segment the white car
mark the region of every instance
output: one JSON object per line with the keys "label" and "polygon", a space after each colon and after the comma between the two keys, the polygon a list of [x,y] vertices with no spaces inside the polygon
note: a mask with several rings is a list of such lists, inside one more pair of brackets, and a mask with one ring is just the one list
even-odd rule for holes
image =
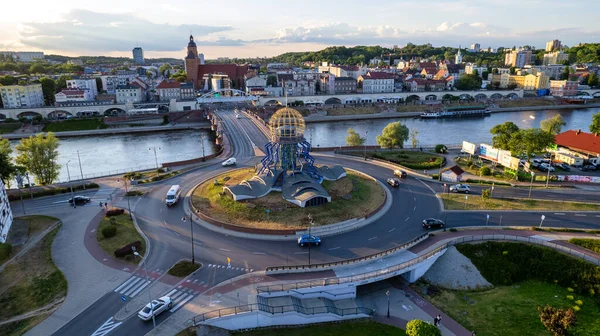
{"label": "white car", "polygon": [[138,314],[139,318],[145,321],[152,319],[152,306],[154,309],[154,316],[156,316],[168,309],[171,309],[173,305],[172,299],[168,296],[164,296],[147,304]]}
{"label": "white car", "polygon": [[222,165],[223,167],[235,165],[236,163],[236,158],[232,157],[228,159],[223,162]]}
{"label": "white car", "polygon": [[449,191],[452,192],[456,193],[460,192],[468,194],[470,191],[470,189],[468,185],[464,184],[456,184],[458,185],[450,186]]}

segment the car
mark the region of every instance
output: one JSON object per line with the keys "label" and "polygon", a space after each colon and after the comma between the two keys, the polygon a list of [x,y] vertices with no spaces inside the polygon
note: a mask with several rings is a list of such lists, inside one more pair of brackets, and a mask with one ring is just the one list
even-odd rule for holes
{"label": "car", "polygon": [[543,171],[547,171],[554,172],[555,170],[556,169],[549,164],[547,163],[542,163],[541,165],[540,163],[539,169]]}
{"label": "car", "polygon": [[428,219],[424,219],[422,223],[423,228],[427,229],[434,228],[443,228],[445,224],[442,220],[433,218],[426,218]]}
{"label": "car", "polygon": [[[146,321],[151,320],[153,315],[156,316],[168,309],[170,309],[173,307],[173,303],[172,299],[168,296],[163,296],[158,299],[154,300],[146,305],[143,309],[138,312],[138,317],[143,320]],[[154,314],[151,313],[153,309]]]}
{"label": "car", "polygon": [[228,166],[232,166],[236,164],[236,158],[234,157],[232,157],[228,159],[223,162],[222,165],[224,167]]}
{"label": "car", "polygon": [[560,169],[567,171],[570,171],[570,167],[565,163],[562,163],[557,165]]}
{"label": "car", "polygon": [[387,181],[387,183],[391,185],[393,187],[399,187],[400,185],[400,181],[396,178],[388,178]]}
{"label": "car", "polygon": [[298,238],[298,244],[300,247],[309,246],[311,245],[318,246],[322,243],[320,237],[311,235],[304,235]]}
{"label": "car", "polygon": [[401,178],[405,178],[407,177],[407,173],[405,171],[399,170],[394,170],[394,175]]}
{"label": "car", "polygon": [[450,186],[450,191],[456,193],[460,192],[468,194],[470,192],[470,188],[468,185],[464,184],[457,184],[453,186]]}
{"label": "car", "polygon": [[590,171],[595,170],[597,169],[595,165],[585,165],[579,168],[582,171]]}
{"label": "car", "polygon": [[91,201],[90,197],[84,196],[74,196],[74,197],[69,199],[68,202],[72,205],[74,201],[76,205],[89,203]]}

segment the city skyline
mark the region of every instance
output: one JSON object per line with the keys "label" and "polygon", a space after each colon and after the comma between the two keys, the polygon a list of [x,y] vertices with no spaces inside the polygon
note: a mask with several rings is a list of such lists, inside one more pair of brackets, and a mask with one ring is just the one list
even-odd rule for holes
{"label": "city skyline", "polygon": [[[184,58],[187,38],[191,31],[194,36],[199,49],[207,58],[228,57],[251,57],[274,56],[285,52],[319,50],[331,45],[363,45],[402,46],[409,42],[417,44],[431,43],[435,46],[467,46],[473,43],[480,43],[482,48],[527,45],[543,48],[547,40],[558,39],[569,46],[584,42],[591,42],[600,40],[600,30],[585,27],[582,23],[593,22],[595,11],[581,11],[582,6],[593,6],[593,1],[583,0],[575,4],[552,0],[542,3],[538,1],[493,0],[479,1],[475,4],[458,0],[436,0],[425,5],[404,1],[383,0],[372,2],[367,6],[356,0],[322,2],[311,0],[298,4],[287,4],[274,7],[264,0],[250,3],[234,0],[225,5],[201,3],[183,0],[166,3],[144,2],[136,0],[125,3],[106,0],[99,11],[97,3],[80,3],[58,7],[40,0],[26,6],[21,3],[11,3],[2,6],[11,13],[0,24],[0,50],[27,51],[43,51],[48,54],[60,54],[70,56],[98,55],[131,57],[132,47],[141,46],[147,58],[167,57]],[[372,12],[366,14],[360,5]],[[509,11],[512,6],[520,10]]]}

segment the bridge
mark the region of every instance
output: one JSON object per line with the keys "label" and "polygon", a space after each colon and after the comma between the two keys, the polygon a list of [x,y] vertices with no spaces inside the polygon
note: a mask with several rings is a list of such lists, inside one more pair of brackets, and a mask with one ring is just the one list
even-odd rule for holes
{"label": "bridge", "polygon": [[221,104],[226,103],[234,103],[253,102],[257,102],[259,99],[259,97],[249,94],[244,91],[233,89],[225,88],[206,93],[196,99],[197,104],[208,104],[217,103]]}
{"label": "bridge", "polygon": [[600,89],[592,89],[588,90],[578,90],[578,95],[580,96],[584,96],[596,98],[600,98]]}
{"label": "bridge", "polygon": [[74,104],[70,106],[56,106],[50,107],[28,108],[0,109],[0,120],[7,118],[19,119],[21,118],[32,119],[38,116],[45,118],[62,118],[86,116],[95,116],[118,115],[129,114],[148,113],[149,110],[154,110],[157,114],[161,108],[165,112],[170,111],[170,102],[156,102],[154,103],[144,103],[112,104],[92,103]]}

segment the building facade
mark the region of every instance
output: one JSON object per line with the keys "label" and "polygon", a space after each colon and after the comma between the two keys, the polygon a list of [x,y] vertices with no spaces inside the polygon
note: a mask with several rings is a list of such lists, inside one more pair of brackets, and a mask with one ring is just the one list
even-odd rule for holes
{"label": "building facade", "polygon": [[579,85],[577,81],[561,80],[550,80],[550,94],[553,96],[562,97],[575,96],[577,95],[578,85]]}
{"label": "building facade", "polygon": [[6,190],[4,183],[0,179],[0,243],[6,243],[8,233],[12,224],[13,220],[13,216],[12,211]]}
{"label": "building facade", "polygon": [[0,86],[0,94],[4,108],[12,108],[35,107],[44,107],[44,98],[41,84],[31,84],[29,85],[18,85]]}
{"label": "building facade", "polygon": [[353,93],[357,91],[357,80],[351,77],[335,77],[334,82],[334,93],[337,94]]}
{"label": "building facade", "polygon": [[480,52],[481,48],[481,45],[478,43],[473,43],[475,44],[471,44],[470,48],[471,52]]}
{"label": "building facade", "polygon": [[91,96],[89,100],[95,100],[98,94],[97,83],[95,78],[90,78],[92,79],[75,79],[67,80],[66,83],[68,89],[88,89],[89,95]]}
{"label": "building facade", "polygon": [[181,83],[180,86],[180,99],[185,100],[192,100],[196,98],[196,95],[193,84],[190,82],[188,83]]}
{"label": "building facade", "polygon": [[18,52],[12,51],[0,51],[0,55],[3,55],[12,57],[15,61],[26,62],[30,62],[36,60],[43,60],[44,58],[44,53],[42,52],[26,52],[16,51]]}
{"label": "building facade", "polygon": [[144,96],[140,87],[136,85],[125,85],[116,87],[116,101],[118,104],[137,103],[144,101]]}
{"label": "building facade", "polygon": [[394,83],[395,77],[393,74],[382,72],[374,72],[370,71],[365,75],[363,75],[358,78],[358,83],[362,83],[362,93],[387,93],[394,92]]}
{"label": "building facade", "polygon": [[556,51],[544,55],[543,58],[543,65],[553,65],[560,64],[565,61],[568,61],[569,57],[569,55],[561,51]]}
{"label": "building facade", "polygon": [[134,47],[132,51],[134,63],[140,65],[144,65],[145,63],[144,55],[143,50],[141,47]]}
{"label": "building facade", "polygon": [[477,74],[481,77],[483,73],[488,71],[488,68],[484,66],[478,67],[476,64],[472,63],[467,63],[465,66],[465,74],[474,74],[476,70],[477,72]]}
{"label": "building facade", "polygon": [[55,99],[56,103],[74,102],[78,102],[89,101],[88,96],[89,98],[89,90],[85,89],[79,89],[76,88],[72,89],[64,89],[60,92],[55,95]]}
{"label": "building facade", "polygon": [[180,89],[181,83],[177,81],[171,80],[164,80],[157,86],[156,91],[159,97],[159,101],[169,101],[172,99],[180,99],[181,95]]}
{"label": "building facade", "polygon": [[525,50],[521,49],[521,50],[510,51],[506,53],[505,58],[505,65],[514,67],[518,68],[522,68],[526,65],[531,63],[532,50]]}
{"label": "building facade", "polygon": [[562,45],[560,40],[551,40],[553,41],[548,41],[546,44],[545,51],[547,52],[551,52],[559,50],[562,48]]}

